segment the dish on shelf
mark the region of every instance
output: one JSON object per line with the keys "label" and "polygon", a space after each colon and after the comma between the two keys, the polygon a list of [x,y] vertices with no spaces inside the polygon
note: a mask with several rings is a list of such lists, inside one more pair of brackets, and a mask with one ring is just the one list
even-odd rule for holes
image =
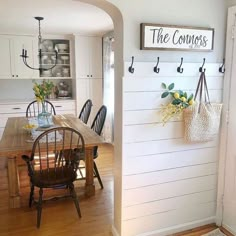
{"label": "dish on shelf", "polygon": [[47,77],[51,77],[52,75],[52,71],[50,70],[43,70],[42,72],[42,76]]}
{"label": "dish on shelf", "polygon": [[61,53],[69,51],[68,50],[68,44],[67,44],[59,43],[61,44],[56,44],[56,48],[57,47],[59,52]]}
{"label": "dish on shelf", "polygon": [[58,99],[72,99],[72,97],[68,96],[58,96]]}
{"label": "dish on shelf", "polygon": [[52,68],[52,76],[55,77],[62,77],[62,73],[61,68],[60,66],[55,66],[57,67]]}
{"label": "dish on shelf", "polygon": [[62,77],[62,73],[61,72],[57,72],[55,75],[55,77]]}
{"label": "dish on shelf", "polygon": [[68,97],[69,93],[69,91],[65,90],[59,90],[59,92],[58,96],[61,97]]}
{"label": "dish on shelf", "polygon": [[52,55],[51,58],[53,61],[54,63],[56,59],[56,55]]}
{"label": "dish on shelf", "polygon": [[43,55],[42,58],[42,63],[45,64],[46,64],[46,62],[48,58],[48,56],[47,55]]}
{"label": "dish on shelf", "polygon": [[53,52],[54,50],[53,46],[51,45],[49,45],[47,49],[48,49],[49,52]]}
{"label": "dish on shelf", "polygon": [[69,77],[70,71],[70,69],[66,67],[63,67],[62,70],[63,77]]}
{"label": "dish on shelf", "polygon": [[50,40],[43,40],[42,45],[42,50],[47,52],[48,50],[49,52],[49,48],[53,48],[53,42]]}
{"label": "dish on shelf", "polygon": [[62,59],[64,64],[67,64],[66,61],[69,60],[69,56],[65,55],[62,55],[61,58]]}

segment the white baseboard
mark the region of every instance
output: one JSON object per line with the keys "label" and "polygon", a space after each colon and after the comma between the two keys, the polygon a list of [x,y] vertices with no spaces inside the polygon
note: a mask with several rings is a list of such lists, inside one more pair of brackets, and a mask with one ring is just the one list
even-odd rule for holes
{"label": "white baseboard", "polygon": [[116,229],[114,225],[113,224],[111,228],[112,234],[114,236],[120,236]]}
{"label": "white baseboard", "polygon": [[138,235],[140,236],[164,236],[169,235],[180,232],[191,229],[205,225],[213,223],[215,223],[215,217],[210,217],[205,219],[191,222],[184,224],[179,225],[171,227],[165,228],[164,229],[150,232],[148,233]]}
{"label": "white baseboard", "polygon": [[223,223],[222,226],[224,228],[228,231],[234,235],[236,235],[236,231],[229,226]]}

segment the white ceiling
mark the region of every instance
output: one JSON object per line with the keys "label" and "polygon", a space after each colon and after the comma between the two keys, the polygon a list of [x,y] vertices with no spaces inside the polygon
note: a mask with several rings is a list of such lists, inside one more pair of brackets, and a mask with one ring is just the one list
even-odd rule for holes
{"label": "white ceiling", "polygon": [[98,34],[103,34],[113,29],[113,22],[109,15],[102,10],[94,6],[77,1],[69,0],[0,0],[0,33],[13,33],[38,34],[38,22],[33,18],[36,16],[41,16],[45,19],[41,22],[42,34],[91,34],[89,35]]}

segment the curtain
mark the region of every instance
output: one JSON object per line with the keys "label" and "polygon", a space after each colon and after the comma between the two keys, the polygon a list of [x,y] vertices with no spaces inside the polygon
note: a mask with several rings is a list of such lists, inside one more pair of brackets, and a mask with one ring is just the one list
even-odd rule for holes
{"label": "curtain", "polygon": [[106,142],[108,142],[113,143],[114,139],[114,131],[113,127],[114,115],[114,41],[113,32],[106,34],[103,38],[103,75],[104,79],[103,84],[103,101],[104,105],[107,107],[107,114],[106,121],[104,126],[103,133]]}

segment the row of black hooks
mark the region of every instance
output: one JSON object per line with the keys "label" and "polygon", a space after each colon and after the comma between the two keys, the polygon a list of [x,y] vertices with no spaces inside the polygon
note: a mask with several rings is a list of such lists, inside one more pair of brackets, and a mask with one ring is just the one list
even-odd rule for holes
{"label": "row of black hooks", "polygon": [[[177,67],[177,71],[178,73],[182,73],[184,72],[184,68],[182,67],[183,63],[183,57],[181,57],[181,61],[179,66]],[[132,59],[130,67],[129,66],[128,70],[130,73],[134,73],[135,68],[133,66],[134,60],[134,56],[132,56]],[[157,57],[157,62],[154,68],[153,67],[153,71],[156,73],[159,73],[160,72],[160,68],[158,67],[159,63],[159,57]],[[222,64],[219,68],[219,72],[221,73],[225,73],[225,60],[224,58]],[[204,68],[206,60],[207,59],[203,58],[203,63],[201,67],[199,67],[199,72],[205,72],[206,70],[206,68]]]}

